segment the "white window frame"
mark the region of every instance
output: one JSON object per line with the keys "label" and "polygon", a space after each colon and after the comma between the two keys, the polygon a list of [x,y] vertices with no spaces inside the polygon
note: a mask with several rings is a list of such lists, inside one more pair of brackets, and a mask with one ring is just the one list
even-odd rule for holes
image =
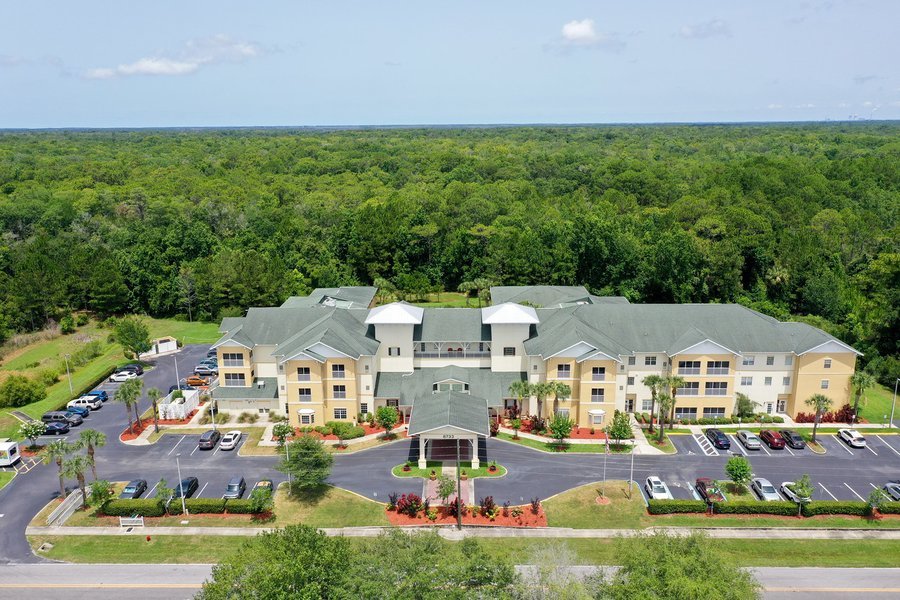
{"label": "white window frame", "polygon": [[766,358],[766,365],[768,366],[772,366],[774,365],[775,357],[774,355],[768,355]]}
{"label": "white window frame", "polygon": [[751,376],[742,376],[741,379],[741,386],[752,386],[753,384],[753,377]]}
{"label": "white window frame", "polygon": [[299,402],[312,402],[312,388],[298,388],[298,394]]}
{"label": "white window frame", "polygon": [[[591,388],[591,402],[605,402],[605,390],[602,388]],[[598,391],[600,393],[594,393]]]}
{"label": "white window frame", "polygon": [[634,366],[636,363],[636,357],[634,356],[629,356],[628,359],[628,365],[630,366]]}
{"label": "white window frame", "polygon": [[652,355],[650,356],[645,356],[645,360],[644,365],[647,366],[656,366],[657,364],[657,359],[656,355]]}
{"label": "white window frame", "polygon": [[823,364],[823,368],[826,369],[831,369],[832,367],[832,359],[830,358],[825,358]]}
{"label": "white window frame", "polygon": [[742,365],[745,366],[754,366],[755,362],[755,355],[745,355],[742,359]]}
{"label": "white window frame", "polygon": [[771,386],[773,383],[773,378],[770,376],[768,376],[764,378],[764,385],[767,386]]}
{"label": "white window frame", "polygon": [[728,396],[728,383],[720,381],[709,381],[705,382],[704,391],[705,396]]}
{"label": "white window frame", "polygon": [[347,419],[347,409],[342,407],[340,408],[334,408],[333,411],[334,419]]}
{"label": "white window frame", "polygon": [[643,399],[641,402],[642,408],[642,412],[647,412],[651,410],[653,406],[653,400],[651,399]]}
{"label": "white window frame", "polygon": [[300,421],[301,425],[315,425],[315,414],[312,413],[308,414],[300,414]]}
{"label": "white window frame", "polygon": [[823,379],[820,383],[820,389],[829,389],[830,383],[831,382],[827,379]]}
{"label": "white window frame", "polygon": [[791,377],[789,376],[785,376],[784,378],[783,376],[783,381],[782,385],[785,386],[790,386]]}
{"label": "white window frame", "polygon": [[360,403],[360,413],[364,415],[368,414],[368,403],[366,402],[362,402],[364,403]]}
{"label": "white window frame", "polygon": [[223,387],[246,387],[246,377],[244,373],[223,373]]}
{"label": "white window frame", "polygon": [[786,355],[785,358],[785,366],[791,366],[793,363],[793,356],[791,355]]}
{"label": "white window frame", "polygon": [[[311,381],[311,371],[310,367],[297,367],[297,381]],[[306,373],[301,373],[304,369]]]}
{"label": "white window frame", "polygon": [[594,366],[592,369],[592,381],[605,381],[605,374],[606,368],[602,367]]}
{"label": "white window frame", "polygon": [[[332,385],[332,398],[337,399],[347,399],[346,385],[342,384]],[[341,390],[337,389],[339,388],[344,388]]]}
{"label": "white window frame", "polygon": [[342,379],[346,378],[346,368],[344,364],[332,364],[331,368],[331,372],[332,378],[338,379]]}
{"label": "white window frame", "polygon": [[633,376],[628,376],[627,379],[627,385],[634,385],[635,383],[635,377]]}
{"label": "white window frame", "polygon": [[571,379],[572,375],[572,371],[571,364],[557,364],[557,379]]}

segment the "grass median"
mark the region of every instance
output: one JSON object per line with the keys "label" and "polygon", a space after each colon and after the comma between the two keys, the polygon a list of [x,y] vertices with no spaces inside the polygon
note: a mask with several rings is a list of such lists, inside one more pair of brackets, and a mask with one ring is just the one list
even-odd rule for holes
{"label": "grass median", "polygon": [[[564,443],[561,450],[555,441],[550,440],[546,441],[541,441],[520,437],[516,439],[511,435],[503,432],[499,432],[496,437],[498,439],[528,447],[541,451],[560,454],[570,453],[584,453],[601,454],[606,451],[606,444],[572,444]],[[610,448],[611,453],[616,454],[629,454],[631,450],[630,444],[626,445],[625,444],[618,446],[611,443]]]}
{"label": "grass median", "polygon": [[16,474],[15,472],[0,471],[0,489],[3,489],[6,485],[10,483]]}

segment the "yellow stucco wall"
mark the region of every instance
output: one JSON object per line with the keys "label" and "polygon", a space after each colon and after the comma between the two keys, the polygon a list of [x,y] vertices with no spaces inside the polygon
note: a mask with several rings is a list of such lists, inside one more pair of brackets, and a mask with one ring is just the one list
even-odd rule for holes
{"label": "yellow stucco wall", "polygon": [[[833,408],[835,411],[851,401],[850,379],[855,371],[856,355],[850,352],[829,354],[811,353],[800,356],[795,360],[795,367],[794,384],[792,397],[788,404],[788,414],[794,416],[799,412],[812,412],[811,408],[804,404],[807,399],[816,394],[822,394],[832,399],[834,403]],[[821,389],[821,382],[824,378],[829,381],[828,389]],[[824,365],[826,359],[831,359],[831,367],[826,369]]]}

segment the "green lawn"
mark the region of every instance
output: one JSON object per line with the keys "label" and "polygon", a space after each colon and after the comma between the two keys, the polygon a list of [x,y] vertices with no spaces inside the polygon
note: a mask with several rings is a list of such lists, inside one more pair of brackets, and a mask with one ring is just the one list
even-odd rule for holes
{"label": "green lawn", "polygon": [[[499,432],[496,437],[502,440],[536,449],[541,451],[557,453],[561,452],[568,453],[591,453],[600,454],[604,453],[606,448],[605,444],[566,444],[564,450],[559,450],[555,442],[544,442],[520,437],[517,441],[511,435],[503,432]],[[624,445],[620,447],[615,445],[610,445],[611,452],[615,454],[629,454],[631,450],[631,445]]]}
{"label": "green lawn", "polygon": [[[411,466],[409,471],[403,471],[403,464],[393,467],[392,472],[396,477],[410,477],[429,478],[432,470],[436,470],[438,477],[441,473],[441,469],[444,464],[440,461],[427,461],[427,467],[421,470],[415,463]],[[460,461],[460,470],[465,472],[468,478],[491,477],[500,477],[506,474],[506,468],[498,464],[495,472],[489,472],[490,462],[480,464],[479,469],[472,469],[471,461]]]}
{"label": "green lawn", "polygon": [[[468,305],[464,294],[457,292],[443,292],[439,294],[429,294],[424,298],[410,298],[408,302],[416,306],[431,308],[472,307],[470,308],[478,308],[479,303],[477,298],[469,298]],[[392,296],[387,298],[385,303],[394,302],[398,300]],[[379,303],[376,299],[376,305]]]}
{"label": "green lawn", "polygon": [[0,471],[0,489],[3,489],[7,484],[11,482],[16,473],[14,472]]}
{"label": "green lawn", "polygon": [[280,527],[290,524],[302,524],[319,527],[385,526],[389,524],[385,512],[385,506],[342,489],[324,485],[321,492],[298,500],[288,495],[286,487],[282,485],[276,493],[275,504],[276,520],[271,523]]}

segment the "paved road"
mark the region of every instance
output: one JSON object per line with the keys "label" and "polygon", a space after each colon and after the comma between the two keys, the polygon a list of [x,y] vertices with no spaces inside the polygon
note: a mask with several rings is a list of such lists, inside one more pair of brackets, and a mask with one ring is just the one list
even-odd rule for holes
{"label": "paved road", "polygon": [[[79,600],[127,597],[136,600],[176,599],[191,598],[209,576],[211,567],[207,565],[88,565],[43,564],[39,565],[10,565],[0,567],[0,600],[28,598]],[[765,598],[775,600],[784,598],[808,600],[823,598],[887,598],[900,596],[900,569],[786,568],[760,568],[752,570],[765,589]],[[573,571],[581,574],[593,571],[597,567],[573,567]]]}

